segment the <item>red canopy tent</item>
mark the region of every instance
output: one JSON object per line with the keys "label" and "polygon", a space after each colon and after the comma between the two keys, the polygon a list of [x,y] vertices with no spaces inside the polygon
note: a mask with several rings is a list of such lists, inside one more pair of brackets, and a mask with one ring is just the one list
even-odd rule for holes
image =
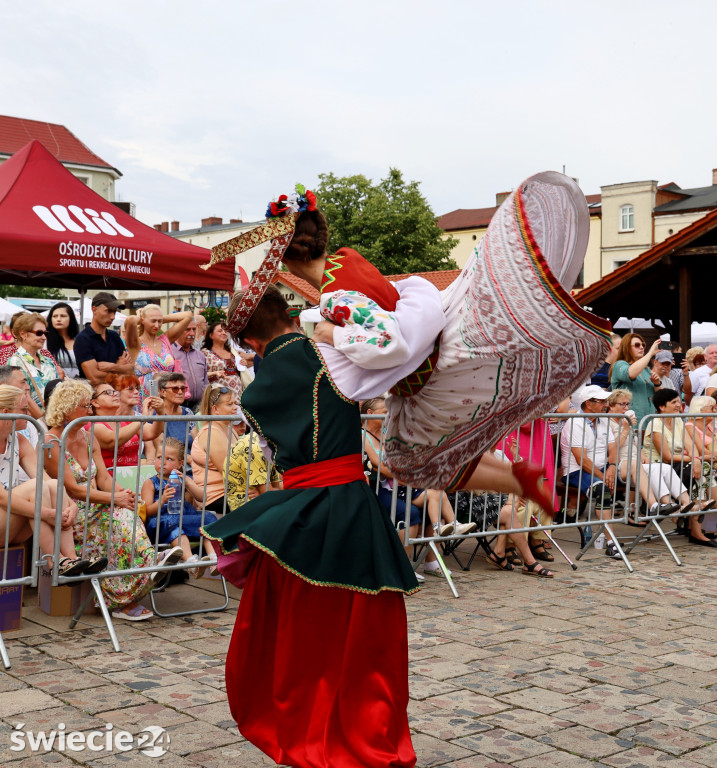
{"label": "red canopy tent", "polygon": [[0,166],[0,265],[4,273],[3,280],[10,283],[50,287],[72,287],[84,293],[89,288],[127,289],[171,289],[189,286],[197,289],[234,290],[234,267],[231,261],[219,264],[206,272],[198,266],[209,262],[211,251],[175,239],[143,224],[97,194],[73,175],[38,142],[34,139]]}

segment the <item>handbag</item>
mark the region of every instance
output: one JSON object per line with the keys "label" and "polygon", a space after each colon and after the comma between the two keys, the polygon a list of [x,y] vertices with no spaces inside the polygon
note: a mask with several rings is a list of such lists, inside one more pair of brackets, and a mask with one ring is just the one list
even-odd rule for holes
{"label": "handbag", "polygon": [[[43,394],[40,390],[26,362],[23,358],[19,349],[18,351],[17,358],[23,367],[26,378],[35,390],[39,401],[39,405],[42,410],[44,410],[44,399]],[[56,363],[55,365],[56,373],[58,373]]]}

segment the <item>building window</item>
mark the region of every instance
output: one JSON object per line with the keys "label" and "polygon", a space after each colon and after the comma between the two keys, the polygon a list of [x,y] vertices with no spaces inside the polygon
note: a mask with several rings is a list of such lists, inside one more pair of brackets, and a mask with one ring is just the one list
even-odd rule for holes
{"label": "building window", "polygon": [[629,259],[624,259],[626,260],[613,260],[613,270],[615,270],[623,266],[628,263]]}
{"label": "building window", "polygon": [[85,185],[90,186],[90,177],[86,176],[82,176],[76,175],[76,178],[85,184]]}
{"label": "building window", "polygon": [[619,231],[623,232],[630,231],[634,231],[634,209],[633,205],[625,205],[620,208],[620,222]]}

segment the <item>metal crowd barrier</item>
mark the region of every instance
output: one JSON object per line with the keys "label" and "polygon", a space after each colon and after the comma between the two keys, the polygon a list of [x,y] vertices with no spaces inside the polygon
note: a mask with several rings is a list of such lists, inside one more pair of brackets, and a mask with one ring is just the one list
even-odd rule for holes
{"label": "metal crowd barrier", "polygon": [[[58,557],[54,558],[52,573],[52,587],[89,581],[92,588],[70,622],[70,628],[74,628],[80,620],[90,601],[94,597],[105,621],[114,649],[119,652],[120,648],[109,610],[103,597],[101,581],[107,578],[166,573],[198,567],[200,563],[183,561],[175,564],[165,565],[158,561],[160,525],[162,512],[160,507],[157,512],[157,528],[154,542],[153,563],[139,567],[107,569],[96,575],[60,576],[58,568]],[[62,457],[66,454],[68,434],[79,425],[86,425],[91,445],[94,438],[95,425],[99,423],[156,422],[185,422],[200,421],[208,426],[208,442],[211,442],[212,425],[216,422],[237,422],[237,416],[150,416],[89,416],[74,420],[65,427],[58,442],[44,444],[47,450],[59,450]],[[154,592],[163,591],[167,584],[168,578],[150,591],[149,596],[155,613],[161,617],[190,615],[212,611],[224,611],[230,602],[225,579],[221,577],[223,602],[216,606],[201,609],[167,612],[159,611]],[[132,537],[129,559],[132,563],[137,553],[137,531],[142,524],[137,514],[141,488],[141,475],[138,470],[134,487],[135,501],[132,511]],[[118,488],[117,473],[113,471],[111,484],[110,525],[105,555],[112,561],[112,532],[116,524],[114,496]],[[65,477],[69,470],[65,461],[59,461],[58,484],[57,517],[61,517]],[[85,515],[81,541],[76,535],[76,544],[81,544],[81,552],[85,551],[90,533],[89,516]],[[223,515],[227,512],[226,494],[229,462],[234,441],[230,434],[230,443],[226,458],[225,470]],[[202,501],[194,507],[201,514],[203,525],[207,502],[207,489],[205,483]],[[167,436],[164,432],[158,457],[164,463]],[[198,557],[201,561],[205,545],[201,537],[198,541]],[[189,430],[185,430],[185,468],[188,454]],[[89,509],[91,490],[88,482],[84,506]],[[201,562],[201,567],[216,566],[216,558]],[[55,537],[55,553],[59,552],[60,534],[56,528]],[[159,494],[160,499],[167,483],[160,475]],[[143,451],[142,435],[140,430],[139,457]],[[183,472],[182,485],[182,498],[186,489],[185,477]],[[115,440],[114,457],[116,462],[118,454],[118,446]],[[184,512],[182,508],[179,523],[181,529]]]}
{"label": "metal crowd barrier", "polygon": [[[6,451],[9,455],[7,466],[7,475],[2,484],[7,495],[6,506],[0,505],[0,511],[5,513],[5,522],[2,534],[2,558],[0,562],[0,599],[14,594],[17,588],[24,586],[37,587],[40,558],[40,541],[41,515],[43,495],[43,458],[42,451],[37,451],[37,459],[34,483],[26,474],[20,465],[21,481],[14,488],[9,478],[13,479],[18,468],[14,450],[18,434],[26,434],[30,424],[36,431],[40,445],[44,432],[44,427],[32,417],[15,414],[0,414],[0,424],[11,422],[10,432],[7,437],[7,446]],[[10,534],[15,527],[17,518],[22,516],[13,512],[13,495],[22,494],[24,489],[34,486],[34,516],[32,520],[31,549],[29,575],[9,575],[11,546],[24,546],[29,537],[18,540],[19,533]],[[9,670],[11,663],[0,631],[0,657],[5,668]],[[24,565],[24,557],[15,558],[15,566]],[[27,426],[18,427],[18,422],[26,422]],[[26,476],[23,483],[22,474]]]}
{"label": "metal crowd barrier", "polygon": [[[654,529],[677,565],[683,565],[662,526],[665,520],[671,520],[676,524],[675,533],[683,526],[689,531],[693,520],[709,512],[708,505],[717,510],[717,491],[715,442],[711,439],[709,446],[705,446],[702,436],[710,433],[709,424],[715,425],[715,415],[679,414],[655,414],[644,417],[639,426],[640,444],[642,451],[640,458],[640,468],[654,495],[666,503],[677,503],[683,508],[668,515],[651,515],[648,510],[637,518],[646,525],[624,549],[627,553],[648,536],[650,529]],[[653,437],[658,434],[659,447]],[[690,509],[683,511],[686,505],[692,505]],[[650,454],[649,446],[655,446]],[[681,439],[686,434],[687,440]]]}
{"label": "metal crowd barrier", "polygon": [[[541,517],[536,506],[519,504],[516,498],[474,491],[456,494],[454,505],[464,509],[462,522],[472,520],[478,524],[476,532],[460,535],[453,531],[441,536],[434,530],[424,501],[418,535],[409,535],[408,510],[402,523],[404,545],[423,548],[415,567],[432,551],[454,596],[458,593],[440,552],[453,555],[461,568],[467,570],[481,545],[489,553],[487,540],[499,534],[492,526],[500,524],[500,534],[535,534],[541,532],[552,539],[552,534],[563,529],[576,528],[580,532],[581,548],[575,559],[579,560],[601,535],[614,545],[624,565],[632,573],[634,569],[628,555],[653,526],[675,560],[680,563],[661,525],[666,518],[677,522],[702,513],[699,503],[688,512],[675,511],[668,514],[649,509],[653,503],[676,501],[657,481],[656,474],[666,471],[657,464],[648,462],[637,472],[644,437],[652,421],[667,418],[689,422],[693,417],[687,414],[648,417],[636,428],[624,414],[577,414],[549,414],[526,427],[516,439],[507,438],[498,446],[497,455],[524,459],[551,469],[555,479],[553,487],[558,510],[554,520]],[[601,481],[602,472],[593,474],[592,466],[604,469],[592,437],[606,434],[609,429],[613,444],[606,459],[616,465],[614,488]],[[708,492],[717,498],[717,489],[706,476],[712,477],[714,445],[700,466],[705,468],[701,483],[692,483],[692,497],[699,493],[703,499]],[[646,525],[626,544],[615,534],[614,524]],[[466,566],[456,556],[457,545],[467,539],[476,539],[476,546]],[[391,512],[394,521],[399,488],[393,486]],[[680,460],[678,469],[682,472],[689,461],[687,455]],[[578,567],[555,545],[573,569]],[[698,420],[709,421],[710,416],[697,416]],[[574,463],[566,467],[574,450]],[[495,506],[502,510],[500,523]],[[371,414],[370,419],[379,420],[381,416]],[[654,497],[648,489],[654,485]],[[573,470],[570,479],[566,470]],[[412,489],[406,488],[409,499]]]}
{"label": "metal crowd barrier", "polygon": [[[676,451],[677,428],[670,429],[665,440],[670,455],[678,454],[675,463],[643,460],[643,444],[657,422],[680,422],[687,433],[693,432],[689,425],[695,424],[700,432],[708,435],[715,422],[715,414],[686,414],[654,415],[647,417],[635,428],[623,414],[548,414],[524,430],[524,443],[530,446],[519,457],[553,469],[555,476],[553,489],[558,501],[559,510],[554,520],[540,520],[513,501],[510,506],[510,519],[501,529],[500,534],[545,532],[548,536],[562,529],[578,528],[581,538],[581,548],[575,559],[580,559],[602,533],[612,542],[629,572],[635,571],[628,557],[638,543],[647,539],[652,528],[677,564],[682,564],[668,539],[678,531],[664,532],[664,520],[670,520],[678,526],[707,512],[703,507],[717,499],[717,480],[715,476],[715,443],[711,442],[706,449],[690,442],[685,452]],[[616,493],[600,483],[581,461],[571,484],[566,483],[564,461],[567,448],[572,446],[580,457],[595,464],[595,450],[588,449],[587,428],[595,432],[606,426],[610,427],[616,440],[607,460],[616,463]],[[434,547],[448,539],[454,540],[447,551],[455,556],[456,541],[470,539],[484,540],[497,534],[484,524],[490,522],[484,512],[490,495],[471,492],[470,497],[471,518],[479,523],[476,533],[432,538]],[[641,526],[639,532],[625,540],[615,534],[613,527],[616,523]],[[559,431],[552,454],[543,436],[552,422]],[[430,537],[424,536],[404,537],[405,543],[432,547]],[[653,503],[678,505],[674,511],[667,513],[660,509],[651,509]],[[505,455],[510,455],[513,445],[505,442],[499,447]],[[447,581],[454,595],[456,591],[449,574]],[[576,567],[566,555],[567,563]],[[421,530],[425,529],[425,514]]]}

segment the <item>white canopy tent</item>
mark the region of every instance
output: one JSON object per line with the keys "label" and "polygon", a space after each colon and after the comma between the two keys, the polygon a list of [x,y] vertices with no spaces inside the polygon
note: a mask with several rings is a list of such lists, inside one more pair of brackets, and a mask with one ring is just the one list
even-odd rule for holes
{"label": "white canopy tent", "polygon": [[[92,316],[91,301],[85,301],[83,306],[82,300],[79,299],[73,302],[69,302],[70,307],[72,308],[79,323],[82,329],[86,323],[91,322]],[[115,316],[113,326],[119,326],[123,325],[128,316],[118,311]],[[82,317],[80,317],[80,311],[82,305]]]}
{"label": "white canopy tent", "polygon": [[[651,320],[643,318],[630,318],[622,317],[613,324],[614,332],[622,334],[629,332],[639,332],[642,330],[654,329],[664,331],[664,326],[660,320],[655,320],[654,325]],[[691,346],[705,346],[712,343],[717,343],[717,323],[707,322],[694,322],[691,326]],[[663,332],[660,337],[667,340],[670,338],[670,333]]]}
{"label": "white canopy tent", "polygon": [[0,322],[4,323],[8,323],[13,315],[18,312],[22,311],[22,307],[12,303],[3,298],[0,298]]}

